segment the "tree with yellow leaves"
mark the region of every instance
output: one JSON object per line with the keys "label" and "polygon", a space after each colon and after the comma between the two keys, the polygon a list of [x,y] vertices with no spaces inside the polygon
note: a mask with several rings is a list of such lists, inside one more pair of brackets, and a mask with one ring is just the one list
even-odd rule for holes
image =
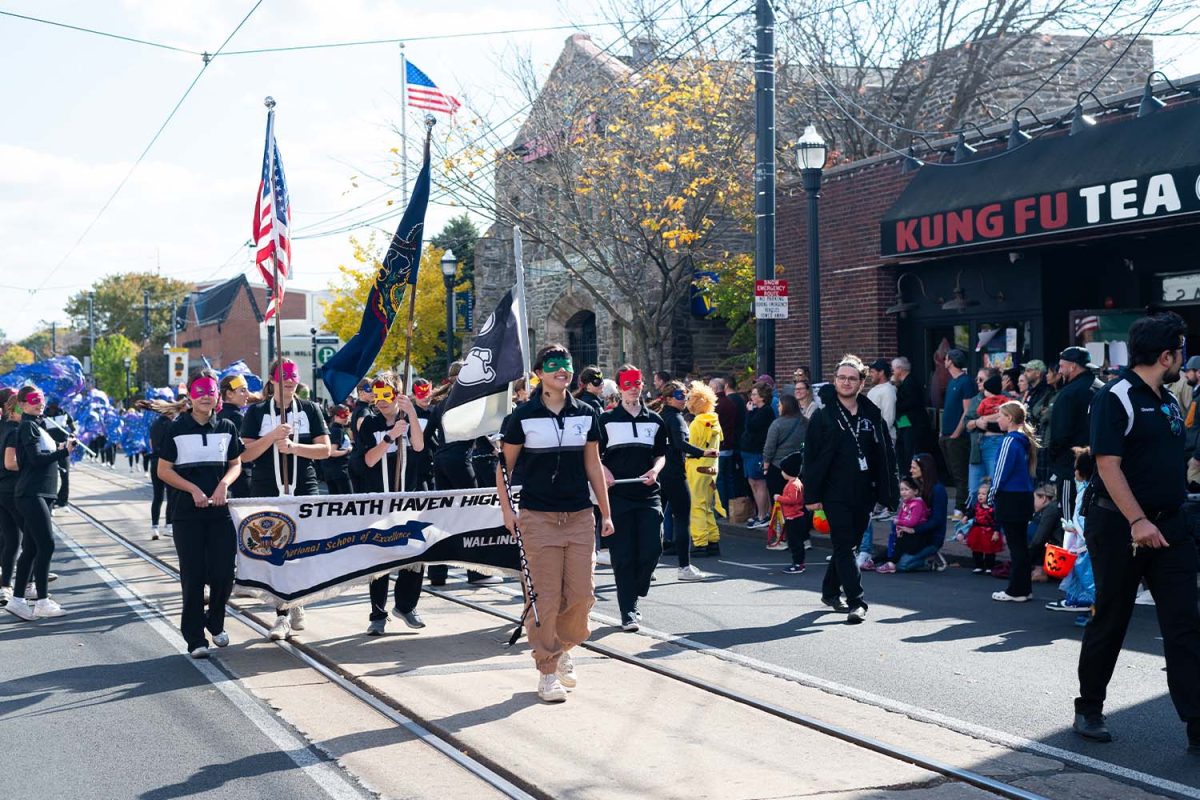
{"label": "tree with yellow leaves", "polygon": [[[444,250],[428,244],[422,254],[418,274],[412,354],[414,374],[439,377],[444,369],[445,347],[445,289],[439,264]],[[357,265],[339,265],[339,277],[329,285],[334,299],[322,302],[326,328],[346,342],[358,331],[366,301],[386,250],[371,237],[365,244],[352,237],[353,257]],[[372,372],[403,368],[409,300],[406,296],[372,368]]]}
{"label": "tree with yellow leaves", "polygon": [[[693,57],[657,61],[596,80],[538,89],[530,115],[517,138],[520,144],[494,155],[479,148],[460,148],[444,159],[446,190],[459,204],[496,218],[503,225],[519,225],[529,246],[526,255],[535,261],[552,261],[630,333],[636,358],[643,364],[661,364],[680,308],[686,305],[698,261],[715,259],[749,234],[753,224],[752,74],[744,63]],[[494,195],[478,176],[490,168],[496,178]]]}

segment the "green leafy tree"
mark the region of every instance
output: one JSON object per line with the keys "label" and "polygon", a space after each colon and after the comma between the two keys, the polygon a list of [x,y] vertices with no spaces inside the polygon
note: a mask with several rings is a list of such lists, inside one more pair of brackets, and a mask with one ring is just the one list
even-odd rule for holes
{"label": "green leafy tree", "polygon": [[37,359],[47,358],[51,356],[52,335],[48,329],[43,329],[34,332],[19,342],[21,346],[31,351]]}
{"label": "green leafy tree", "polygon": [[93,357],[92,369],[97,387],[116,400],[129,397],[130,391],[126,383],[126,374],[125,359],[134,359],[138,354],[140,348],[126,337],[118,333],[97,339]]}
{"label": "green leafy tree", "polygon": [[28,349],[18,344],[9,344],[0,351],[0,375],[8,373],[18,366],[32,363],[36,360],[34,354]]}
{"label": "green leafy tree", "polygon": [[[756,328],[753,310],[755,275],[754,260],[751,254],[733,254],[718,262],[701,264],[700,270],[715,273],[718,277],[715,281],[707,277],[700,278],[694,285],[705,297],[713,309],[713,316],[724,321],[731,333],[730,348],[744,353],[749,350],[749,363],[753,363],[753,350],[756,344]],[[776,266],[776,276],[783,275],[783,267]]]}
{"label": "green leafy tree", "polygon": [[126,273],[107,276],[96,283],[88,290],[77,293],[68,300],[64,311],[70,316],[75,327],[87,331],[88,321],[88,294],[94,292],[94,314],[97,338],[113,334],[120,334],[130,341],[140,342],[145,339],[143,316],[143,292],[149,289],[150,319],[150,340],[161,345],[170,334],[173,323],[171,318],[172,302],[181,303],[193,288],[190,283],[150,273]]}
{"label": "green leafy tree", "polygon": [[457,258],[461,278],[469,283],[473,283],[474,250],[480,235],[479,230],[468,214],[464,213],[448,221],[441,231],[430,239],[430,243],[440,250],[452,250]]}

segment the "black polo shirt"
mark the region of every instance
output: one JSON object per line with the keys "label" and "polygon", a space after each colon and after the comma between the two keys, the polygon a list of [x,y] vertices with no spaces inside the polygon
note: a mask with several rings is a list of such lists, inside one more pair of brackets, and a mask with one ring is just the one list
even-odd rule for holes
{"label": "black polo shirt", "polygon": [[[630,414],[622,404],[600,415],[600,448],[603,463],[616,480],[637,477],[651,469],[656,459],[666,455],[668,449],[666,427],[661,416],[641,405],[636,416]],[[660,506],[659,483],[649,486],[641,482],[615,485],[608,489],[613,515],[634,509]]]}
{"label": "black polo shirt", "polygon": [[[1185,460],[1185,431],[1182,410],[1175,396],[1164,386],[1157,395],[1132,369],[1123,369],[1117,379],[1099,390],[1092,401],[1090,413],[1090,446],[1094,456],[1121,456],[1121,468],[1134,496],[1148,514],[1178,510],[1186,499],[1186,471],[1181,465]],[[1097,475],[1097,490],[1107,496]]]}
{"label": "black polo shirt", "polygon": [[7,447],[16,448],[16,432],[18,428],[18,423],[8,419],[0,420],[0,494],[7,495],[14,495],[18,476],[18,471],[9,471],[3,464],[3,454]]}
{"label": "black polo shirt", "polygon": [[18,478],[14,493],[16,497],[56,497],[59,486],[58,464],[65,461],[69,456],[67,449],[58,449],[58,444],[46,428],[45,421],[40,417],[23,414],[14,438],[9,441],[15,445],[19,468]]}
{"label": "black polo shirt", "polygon": [[[354,449],[351,459],[356,464],[367,492],[402,491],[394,482],[400,440],[395,440],[389,444],[383,459],[373,466],[366,465],[365,454],[382,442],[384,436],[392,427],[382,414],[376,413],[365,417],[354,438]],[[406,478],[413,466],[411,460],[405,467]],[[397,415],[397,420],[407,420],[407,416],[402,411]],[[414,451],[409,446],[406,450],[407,457],[414,455]],[[385,486],[384,468],[387,472]]]}
{"label": "black polo shirt", "polygon": [[592,504],[584,463],[583,451],[588,442],[599,442],[599,417],[592,407],[577,400],[568,394],[561,414],[554,414],[543,404],[541,392],[537,391],[529,401],[514,410],[505,429],[502,442],[522,446],[517,469],[523,476],[520,506],[525,509],[552,512],[572,512],[591,508]]}
{"label": "black polo shirt", "polygon": [[[158,455],[161,460],[173,463],[176,474],[193,484],[210,497],[227,471],[229,462],[239,458],[244,449],[238,431],[231,421],[213,415],[202,425],[189,413],[183,413],[170,424]],[[184,518],[204,518],[210,516],[229,516],[226,506],[197,508],[190,495],[172,487],[170,491],[178,492],[178,496],[173,506],[173,520]]]}
{"label": "black polo shirt", "polygon": [[[318,407],[310,401],[297,399],[299,413],[295,415],[289,412],[286,422],[292,426],[294,440],[299,444],[305,445],[312,444],[317,437],[328,435],[328,429],[323,415]],[[270,399],[247,407],[241,434],[245,439],[260,439],[275,429],[278,413]],[[290,453],[279,457],[280,462],[286,459],[289,479],[294,485],[294,496],[310,496],[318,494],[318,479],[313,461],[306,458],[297,458]],[[255,497],[278,496],[275,471],[271,468],[270,453],[275,450],[269,450],[254,461],[256,466],[251,477],[251,488]],[[273,407],[268,414],[268,405]]]}

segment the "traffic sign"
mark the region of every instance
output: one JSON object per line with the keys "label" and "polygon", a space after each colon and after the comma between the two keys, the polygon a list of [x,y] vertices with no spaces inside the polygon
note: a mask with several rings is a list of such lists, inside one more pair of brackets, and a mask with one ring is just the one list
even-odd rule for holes
{"label": "traffic sign", "polygon": [[755,286],[754,312],[756,319],[788,319],[788,279],[756,279]]}
{"label": "traffic sign", "polygon": [[324,366],[334,355],[337,351],[337,346],[326,344],[318,344],[316,352],[316,361],[319,366]]}

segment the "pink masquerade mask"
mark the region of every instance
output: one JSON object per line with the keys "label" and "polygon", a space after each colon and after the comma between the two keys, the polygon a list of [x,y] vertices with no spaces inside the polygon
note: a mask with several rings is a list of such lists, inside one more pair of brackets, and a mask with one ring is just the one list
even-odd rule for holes
{"label": "pink masquerade mask", "polygon": [[281,364],[280,368],[277,369],[274,377],[277,382],[283,382],[288,381],[295,382],[299,382],[298,366],[293,362],[288,361]]}
{"label": "pink masquerade mask", "polygon": [[218,384],[216,380],[206,377],[195,380],[192,384],[189,390],[189,394],[192,399],[198,399],[204,397],[216,397],[218,394]]}
{"label": "pink masquerade mask", "polygon": [[43,401],[44,397],[40,392],[30,392],[26,397],[24,403],[28,405],[33,406],[40,404]]}

